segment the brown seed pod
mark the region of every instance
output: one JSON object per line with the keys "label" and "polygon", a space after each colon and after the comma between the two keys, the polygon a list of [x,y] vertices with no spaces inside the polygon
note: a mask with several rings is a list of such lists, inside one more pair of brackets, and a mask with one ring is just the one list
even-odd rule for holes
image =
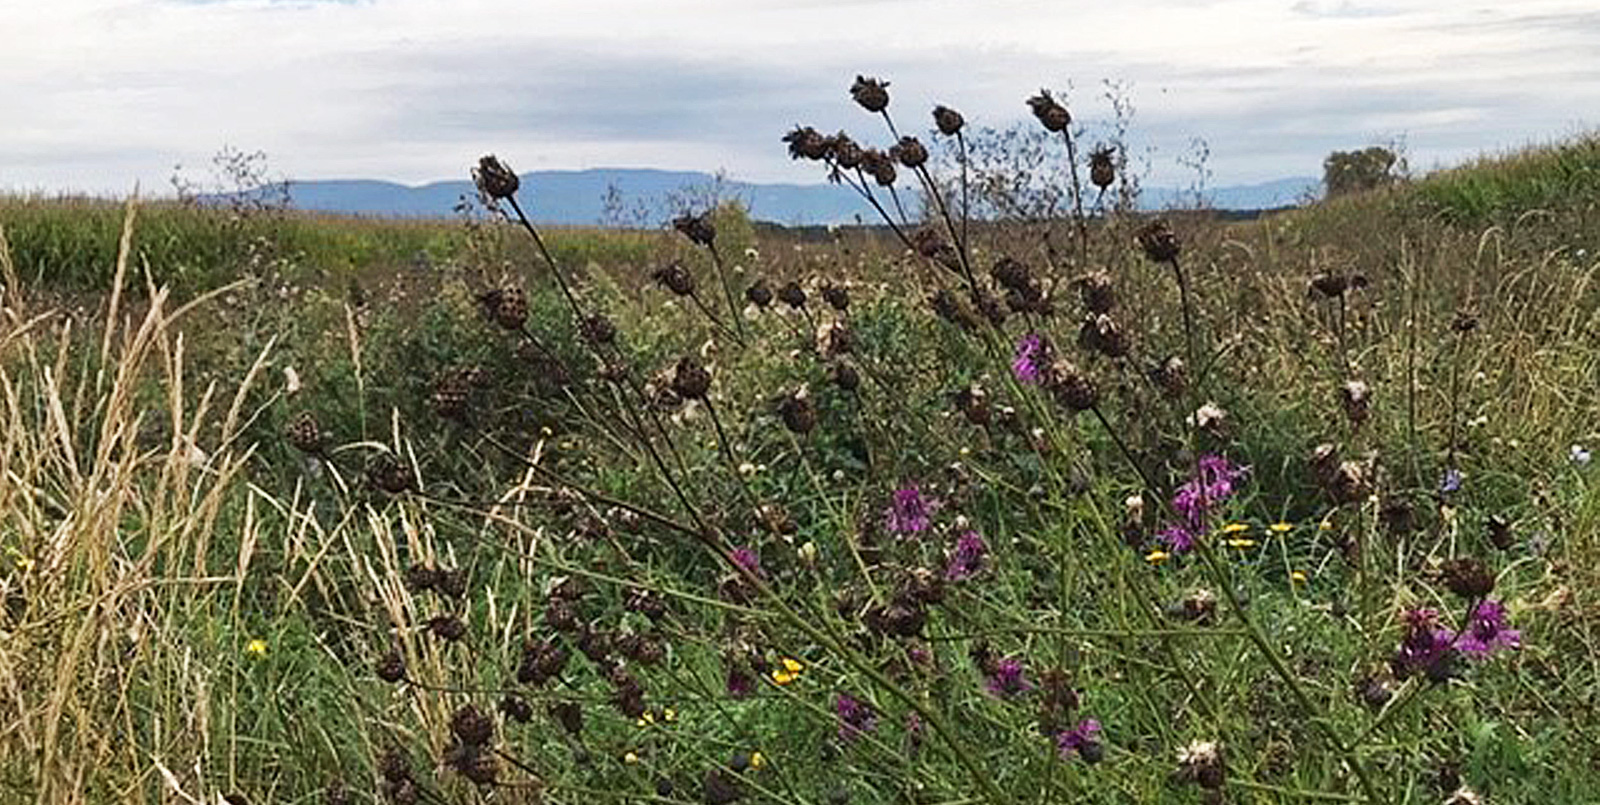
{"label": "brown seed pod", "polygon": [[472,171],[473,180],[481,194],[493,200],[509,199],[518,191],[520,184],[518,176],[506,165],[493,155],[488,155],[480,158],[478,167]]}
{"label": "brown seed pod", "polygon": [[698,215],[687,213],[679,216],[672,221],[674,227],[696,245],[711,246],[714,242],[716,235],[715,227],[712,219],[714,211],[708,210]]}
{"label": "brown seed pod", "polygon": [[948,136],[954,136],[962,130],[965,120],[959,112],[939,104],[934,109],[932,113],[936,127],[941,134]]}
{"label": "brown seed pod", "polygon": [[1107,146],[1094,149],[1090,155],[1090,180],[1097,187],[1103,191],[1115,181],[1115,149]]}
{"label": "brown seed pod", "polygon": [[869,112],[878,113],[886,109],[889,102],[889,96],[887,89],[889,82],[858,75],[850,89],[851,96],[857,103]]}
{"label": "brown seed pod", "polygon": [[1089,314],[1080,329],[1078,340],[1080,347],[1099,352],[1107,357],[1115,359],[1125,356],[1129,350],[1126,336],[1120,327],[1108,314]]}
{"label": "brown seed pod", "polygon": [[678,296],[688,296],[694,293],[696,284],[693,274],[679,263],[675,262],[656,270],[652,275],[653,280],[673,293]]}
{"label": "brown seed pod", "polygon": [[910,136],[903,136],[896,145],[891,148],[890,155],[896,162],[908,168],[915,169],[920,167],[927,162],[929,155],[926,149],[917,138]]}
{"label": "brown seed pod", "polygon": [[673,391],[685,399],[702,400],[708,394],[711,382],[710,372],[693,356],[686,356],[678,362],[673,376],[672,385]]}
{"label": "brown seed pod", "polygon": [[1164,394],[1173,399],[1181,397],[1188,387],[1188,372],[1186,363],[1179,356],[1170,356],[1152,371],[1154,379]]}
{"label": "brown seed pod", "polygon": [[830,153],[830,145],[829,140],[812,127],[808,126],[802,127],[798,126],[782,138],[783,142],[787,143],[791,158],[796,159],[821,160]]}
{"label": "brown seed pod", "polygon": [[302,452],[313,455],[319,455],[324,448],[324,435],[315,416],[310,411],[303,411],[294,418],[285,429],[285,435],[287,439],[294,448]]}
{"label": "brown seed pod", "polygon": [[1031,291],[1034,285],[1031,271],[1027,265],[1011,257],[1004,257],[997,261],[990,271],[990,275],[1000,287],[1018,291]]}
{"label": "brown seed pod", "polygon": [[1442,567],[1444,584],[1455,594],[1470,601],[1480,599],[1492,593],[1495,587],[1495,577],[1481,561],[1470,557],[1464,557],[1446,561]]}
{"label": "brown seed pod", "polygon": [[1053,133],[1063,132],[1070,125],[1072,118],[1067,109],[1054,99],[1049,90],[1041,89],[1039,94],[1028,99],[1027,103],[1031,109],[1034,115],[1047,130]]}
{"label": "brown seed pod", "polygon": [[1149,259],[1156,262],[1168,262],[1176,259],[1181,251],[1181,244],[1176,234],[1166,220],[1158,218],[1141,227],[1137,233],[1137,241]]}
{"label": "brown seed pod", "polygon": [[503,696],[498,705],[498,709],[509,720],[521,724],[529,723],[533,715],[532,707],[525,698],[513,692],[508,692]]}
{"label": "brown seed pod", "polygon": [[1319,273],[1310,280],[1310,289],[1313,296],[1325,298],[1333,298],[1343,295],[1349,288],[1349,278],[1341,274]]}

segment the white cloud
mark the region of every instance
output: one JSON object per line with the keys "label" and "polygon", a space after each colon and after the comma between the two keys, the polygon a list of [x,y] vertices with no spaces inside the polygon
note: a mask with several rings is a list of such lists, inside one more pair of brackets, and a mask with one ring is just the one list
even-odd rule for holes
{"label": "white cloud", "polygon": [[276,168],[299,178],[366,177],[416,182],[461,177],[476,154],[495,150],[521,169],[608,166],[720,169],[750,180],[818,181],[814,166],[789,163],[777,138],[795,122],[877,135],[873,121],[850,103],[845,90],[857,71],[888,78],[903,127],[922,129],[933,102],[951,103],[975,123],[1001,126],[1027,117],[1021,100],[1042,85],[1066,88],[1080,119],[1104,118],[1100,79],[1128,81],[1138,112],[1133,136],[1157,149],[1157,179],[1181,179],[1171,160],[1194,135],[1209,140],[1216,184],[1315,174],[1326,151],[1405,136],[1419,164],[1566,134],[1600,101],[1600,83],[1587,55],[1600,51],[1600,16],[1587,3],[1543,0],[1477,5],[1411,0],[1371,3],[1350,0],[1075,3],[1011,0],[977,3],[938,0],[812,3],[795,0],[746,0],[571,2],[567,0],[14,0],[0,9],[0,186],[123,192],[135,181],[160,188],[176,162],[200,163],[224,144],[268,151]]}

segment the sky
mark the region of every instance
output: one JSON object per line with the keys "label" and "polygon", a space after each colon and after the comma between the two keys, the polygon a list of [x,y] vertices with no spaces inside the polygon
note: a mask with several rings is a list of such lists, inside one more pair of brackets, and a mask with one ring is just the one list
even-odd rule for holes
{"label": "sky", "polygon": [[496,153],[519,171],[619,167],[722,171],[741,181],[821,182],[818,165],[790,161],[779,137],[798,123],[883,144],[883,126],[850,101],[847,88],[858,73],[888,80],[898,124],[927,134],[933,104],[956,107],[972,125],[1002,128],[1029,120],[1025,99],[1044,86],[1058,91],[1092,139],[1106,132],[1108,80],[1134,105],[1130,142],[1149,167],[1148,184],[1184,185],[1194,180],[1195,140],[1204,141],[1212,186],[1320,175],[1321,159],[1332,150],[1401,142],[1413,168],[1426,169],[1600,127],[1600,1],[1522,0],[1495,3],[1333,0],[1124,0],[1118,3],[946,0],[588,0],[0,0],[0,190],[165,193],[178,164],[190,179],[203,180],[209,158],[225,146],[266,153],[272,172],[296,179],[369,178],[413,184],[463,178],[479,154]]}

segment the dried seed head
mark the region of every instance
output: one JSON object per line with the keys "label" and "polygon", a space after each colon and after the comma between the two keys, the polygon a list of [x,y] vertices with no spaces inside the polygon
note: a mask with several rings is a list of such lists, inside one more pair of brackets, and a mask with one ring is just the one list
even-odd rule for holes
{"label": "dried seed head", "polygon": [[1319,296],[1323,298],[1333,298],[1344,294],[1349,288],[1349,278],[1341,274],[1319,273],[1313,277],[1310,283],[1310,289],[1313,296]]}
{"label": "dried seed head", "polygon": [[553,639],[541,641],[529,641],[525,643],[515,676],[519,683],[535,686],[539,686],[559,676],[569,660],[568,652]]}
{"label": "dried seed head", "polygon": [[1006,307],[992,294],[981,289],[973,295],[973,300],[979,312],[994,328],[1001,328],[1007,317]]}
{"label": "dried seed head", "polygon": [[955,395],[955,405],[970,424],[980,427],[986,427],[992,420],[992,411],[989,404],[987,392],[980,386],[974,384],[958,391]]}
{"label": "dried seed head", "polygon": [[506,165],[493,155],[481,157],[478,167],[472,171],[473,181],[482,195],[493,200],[509,199],[518,191],[520,184],[518,176]]}
{"label": "dried seed head", "polygon": [[1167,262],[1175,260],[1181,252],[1181,244],[1176,234],[1166,220],[1158,218],[1141,227],[1136,236],[1139,244],[1148,258],[1156,262]]}
{"label": "dried seed head", "polygon": [[396,650],[392,650],[381,657],[375,667],[375,672],[379,679],[387,683],[398,683],[406,677],[407,667],[403,656]]}
{"label": "dried seed head", "polygon": [[758,279],[755,283],[746,288],[745,296],[748,301],[761,309],[765,309],[772,302],[773,294],[765,279]]}
{"label": "dried seed head", "polygon": [[1047,130],[1054,133],[1063,132],[1070,124],[1072,119],[1070,114],[1066,108],[1054,99],[1049,90],[1041,89],[1039,95],[1029,98],[1027,102],[1034,115]]}
{"label": "dried seed head", "polygon": [[427,621],[427,626],[432,634],[448,642],[454,642],[459,640],[467,634],[467,625],[460,619],[451,615],[437,615]]}
{"label": "dried seed head", "polygon": [[758,508],[757,512],[762,524],[770,533],[782,537],[792,537],[798,530],[798,524],[790,512],[784,507],[778,504],[763,504]]}
{"label": "dried seed head", "polygon": [[550,703],[547,707],[547,715],[558,724],[572,737],[577,737],[582,734],[584,724],[582,706],[577,701],[559,701]]}
{"label": "dried seed head", "polygon": [[843,391],[851,393],[856,392],[859,388],[861,380],[859,372],[849,364],[841,361],[833,364],[831,375],[832,382]]}
{"label": "dried seed head", "polygon": [[580,324],[580,332],[583,338],[594,346],[604,346],[614,343],[617,335],[617,330],[611,319],[603,314],[594,314],[585,317]]}
{"label": "dried seed head", "polygon": [[466,704],[455,711],[450,720],[450,730],[462,744],[474,746],[483,746],[493,737],[494,721],[472,704]]}
{"label": "dried seed head", "polygon": [[711,246],[714,242],[717,233],[712,219],[713,211],[708,210],[698,215],[689,212],[679,216],[672,221],[674,227],[696,245]]}
{"label": "dried seed head", "polygon": [[439,581],[439,571],[431,565],[418,563],[408,567],[404,573],[404,580],[406,587],[415,593],[419,593],[433,590]]}
{"label": "dried seed head", "polygon": [[674,262],[653,272],[652,277],[656,282],[678,296],[688,296],[694,293],[696,286],[695,280],[692,273],[679,263]]}
{"label": "dried seed head", "polygon": [[1182,599],[1168,607],[1168,615],[1180,620],[1204,624],[1211,622],[1216,612],[1218,600],[1216,594],[1204,588],[1191,591]]}
{"label": "dried seed head", "polygon": [[1165,394],[1172,398],[1180,398],[1188,388],[1188,372],[1186,364],[1180,357],[1174,355],[1169,357],[1153,370],[1153,376],[1157,383]]}
{"label": "dried seed head", "polygon": [[804,308],[808,297],[798,281],[790,281],[780,288],[777,295],[778,299],[792,308]]}
{"label": "dried seed head", "polygon": [[391,748],[378,758],[377,767],[379,774],[385,781],[394,782],[412,779],[412,772],[410,760],[403,751],[397,748]]}
{"label": "dried seed head", "polygon": [[932,260],[953,271],[960,270],[959,255],[937,230],[931,227],[924,227],[915,231],[910,238],[911,245],[919,255]]}
{"label": "dried seed head", "polygon": [[940,133],[947,136],[954,136],[962,130],[965,121],[962,115],[957,111],[942,105],[937,105],[932,113],[935,124]]}
{"label": "dried seed head", "polygon": [[1115,149],[1109,146],[1104,146],[1093,150],[1090,155],[1090,178],[1092,183],[1102,191],[1109,187],[1115,180]]}
{"label": "dried seed head", "polygon": [[1128,351],[1127,339],[1120,327],[1108,314],[1090,314],[1085,320],[1079,332],[1078,342],[1081,347],[1099,352],[1107,357],[1115,359],[1125,356]]}
{"label": "dried seed head", "polygon": [[1393,684],[1383,676],[1373,674],[1362,678],[1357,682],[1355,687],[1356,693],[1363,704],[1374,711],[1379,710],[1393,697]]}
{"label": "dried seed head", "polygon": [[290,422],[285,431],[286,438],[295,449],[308,454],[317,455],[321,453],[324,447],[324,436],[314,415],[308,411],[303,411]]}
{"label": "dried seed head", "polygon": [[1507,550],[1513,547],[1515,541],[1511,523],[1503,515],[1496,514],[1488,517],[1486,521],[1486,529],[1489,540],[1494,547],[1500,550]]}
{"label": "dried seed head", "polygon": [[1031,291],[1034,285],[1031,271],[1026,264],[1009,257],[1004,257],[997,261],[990,271],[990,276],[1003,288],[1020,291]]}
{"label": "dried seed head", "polygon": [[855,342],[853,332],[849,327],[842,322],[832,322],[820,326],[817,335],[817,348],[824,358],[831,359],[854,352]]}
{"label": "dried seed head", "polygon": [[635,590],[626,601],[626,606],[629,611],[641,614],[653,622],[660,621],[667,613],[666,606],[660,595],[647,590]]}
{"label": "dried seed head", "polygon": [[792,159],[821,160],[830,153],[830,144],[828,139],[811,126],[797,127],[782,138],[784,142],[788,144],[789,153]]}
{"label": "dried seed head", "polygon": [[499,762],[495,756],[481,745],[462,742],[450,745],[445,750],[444,765],[461,775],[474,784],[485,787],[492,786],[498,781]]}
{"label": "dried seed head", "polygon": [[861,168],[871,174],[879,186],[887,187],[893,185],[897,177],[895,161],[890,155],[876,149],[869,148],[862,153]]}
{"label": "dried seed head", "polygon": [[821,294],[825,302],[836,311],[845,312],[849,306],[849,297],[847,289],[840,285],[828,283],[821,290]]}
{"label": "dried seed head", "polygon": [[1442,566],[1445,585],[1455,594],[1470,601],[1483,598],[1492,593],[1495,587],[1495,577],[1483,563],[1475,558],[1465,557],[1448,561]]}
{"label": "dried seed head", "polygon": [[513,692],[508,692],[503,696],[498,705],[500,712],[509,720],[521,724],[529,723],[533,715],[533,709],[526,699]]}
{"label": "dried seed head", "polygon": [[896,145],[891,148],[890,155],[896,162],[908,168],[915,169],[920,167],[927,162],[929,155],[926,149],[917,138],[910,136],[903,136]]}
{"label": "dried seed head", "polygon": [[1179,766],[1178,777],[1181,781],[1195,783],[1208,790],[1217,790],[1222,787],[1225,776],[1224,760],[1220,745],[1213,741],[1195,741],[1180,749],[1178,759]]}
{"label": "dried seed head", "polygon": [[1354,427],[1359,427],[1368,417],[1370,406],[1370,389],[1365,382],[1358,380],[1349,380],[1341,388],[1340,393],[1342,405],[1348,419]]}
{"label": "dried seed head", "polygon": [[1477,328],[1478,322],[1477,316],[1469,310],[1460,310],[1455,315],[1452,322],[1452,327],[1453,331],[1459,334],[1465,334],[1471,332]]}
{"label": "dried seed head", "polygon": [[468,577],[466,569],[456,568],[454,569],[441,569],[437,571],[435,589],[438,594],[450,598],[461,598],[467,593]]}
{"label": "dried seed head", "polygon": [[1331,481],[1326,486],[1327,490],[1336,502],[1343,504],[1356,502],[1365,498],[1370,492],[1371,488],[1367,464],[1361,461],[1347,460],[1339,463],[1332,473]]}
{"label": "dried seed head", "polygon": [[877,113],[885,110],[889,102],[889,95],[887,89],[890,83],[873,78],[858,75],[850,89],[850,94],[855,101],[869,112]]}
{"label": "dried seed head", "polygon": [[414,477],[407,467],[391,454],[385,453],[377,453],[367,463],[365,471],[368,482],[377,489],[390,494],[400,494],[414,489]]}
{"label": "dried seed head", "polygon": [[1071,363],[1063,359],[1059,359],[1050,366],[1047,379],[1048,387],[1059,402],[1074,412],[1086,410],[1094,407],[1098,401],[1098,391],[1092,380]]}
{"label": "dried seed head", "polygon": [[1104,270],[1094,270],[1078,279],[1076,283],[1086,308],[1092,313],[1100,314],[1109,313],[1115,305],[1115,291],[1111,275]]}
{"label": "dried seed head", "polygon": [[447,372],[435,381],[431,401],[435,413],[443,419],[460,419],[466,414],[473,385],[474,374],[470,369],[458,368]]}
{"label": "dried seed head", "polygon": [[1228,412],[1213,402],[1207,402],[1200,406],[1188,419],[1188,423],[1192,425],[1199,430],[1220,439],[1226,435],[1230,418]]}
{"label": "dried seed head", "polygon": [[803,386],[795,392],[781,397],[777,405],[777,412],[784,424],[791,432],[802,436],[814,429],[817,423],[817,417],[815,409],[811,403],[807,389]]}
{"label": "dried seed head", "polygon": [[672,390],[684,399],[700,400],[705,398],[710,388],[711,375],[693,355],[683,357],[676,366],[672,382]]}
{"label": "dried seed head", "polygon": [[496,323],[506,330],[519,331],[524,325],[528,312],[528,299],[520,286],[507,286],[494,295],[492,307],[489,312]]}
{"label": "dried seed head", "polygon": [[845,133],[841,131],[828,140],[829,149],[834,161],[839,168],[847,170],[853,170],[863,165],[865,154],[864,149]]}

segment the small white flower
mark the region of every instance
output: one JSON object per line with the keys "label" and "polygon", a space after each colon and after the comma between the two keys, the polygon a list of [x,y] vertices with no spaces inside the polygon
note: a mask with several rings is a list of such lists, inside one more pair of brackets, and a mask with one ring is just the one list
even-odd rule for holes
{"label": "small white flower", "polygon": [[1574,444],[1570,446],[1569,457],[1572,463],[1582,466],[1587,466],[1590,462],[1592,458],[1590,451],[1582,445]]}

